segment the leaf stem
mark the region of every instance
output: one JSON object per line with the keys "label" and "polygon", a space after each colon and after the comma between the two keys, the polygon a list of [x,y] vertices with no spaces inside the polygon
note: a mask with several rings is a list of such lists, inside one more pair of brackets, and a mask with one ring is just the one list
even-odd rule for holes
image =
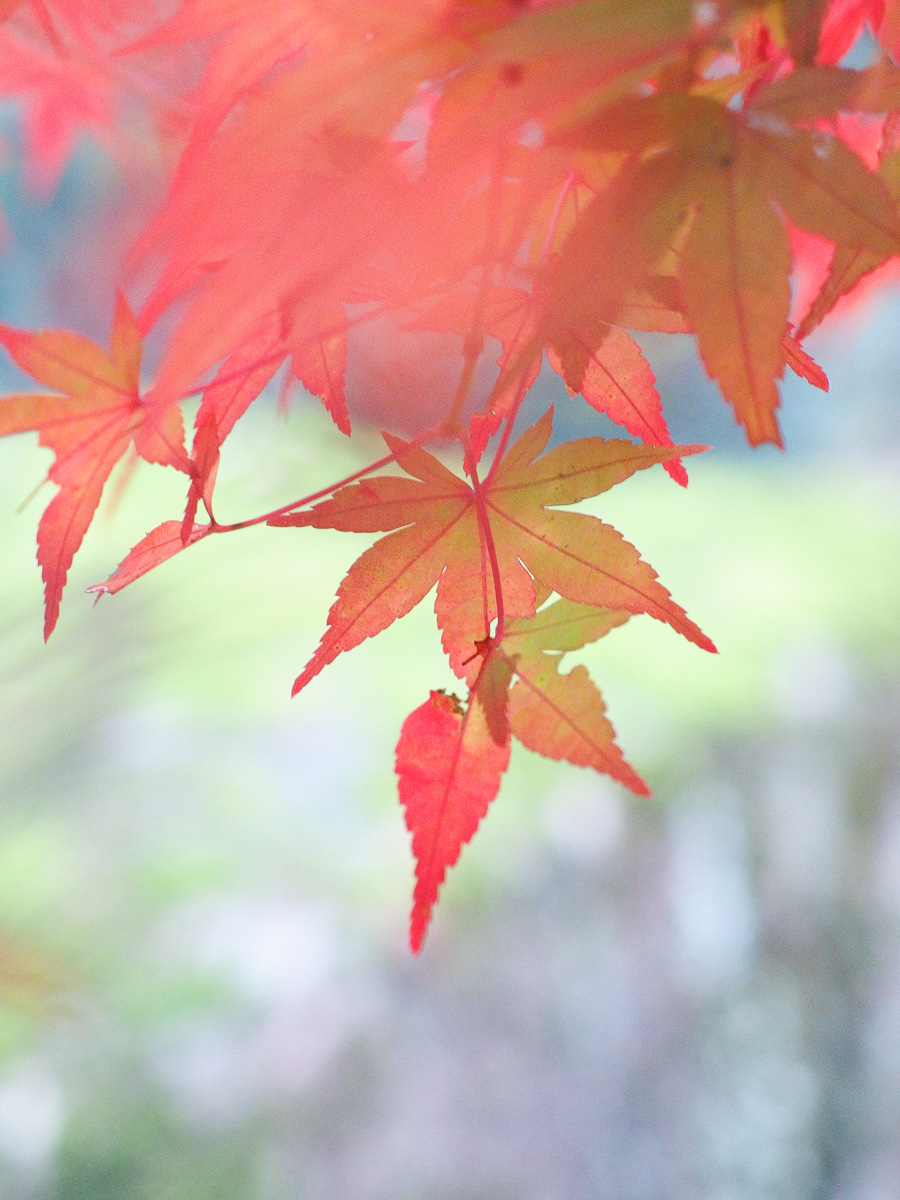
{"label": "leaf stem", "polygon": [[500,239],[502,228],[502,212],[503,184],[509,151],[505,142],[500,142],[497,147],[496,158],[490,179],[490,188],[488,222],[482,259],[482,271],[471,323],[463,344],[463,368],[446,425],[446,431],[452,435],[457,434],[460,428],[463,409],[470,390],[477,363],[484,346],[484,328],[487,303],[498,258]]}
{"label": "leaf stem", "polygon": [[575,173],[570,171],[563,182],[550,219],[541,252],[541,260],[546,259],[552,249],[561,218],[565,202],[575,182]]}
{"label": "leaf stem", "polygon": [[[515,400],[506,421],[505,427],[485,481],[490,482],[506,451],[516,418],[527,391],[525,384],[528,369],[527,365],[522,368]],[[566,200],[576,182],[576,174],[570,171],[563,182],[549,221],[540,258],[546,259],[552,249]],[[533,296],[528,307],[533,303]]]}
{"label": "leaf stem", "polygon": [[[332,494],[339,489],[395,461],[396,455],[392,452],[326,487],[299,499],[253,518],[229,524],[219,524],[213,520],[210,532],[221,533],[232,532],[266,523],[275,517],[284,515]],[[444,428],[432,428],[414,437],[407,445],[419,446],[445,435]]]}
{"label": "leaf stem", "polygon": [[341,487],[353,482],[394,461],[395,455],[391,453],[329,486],[295,501],[250,519],[229,524],[219,524],[214,521],[210,532],[222,533],[232,532],[265,523],[275,517],[284,515],[333,493]]}
{"label": "leaf stem", "polygon": [[467,438],[464,445],[468,462],[468,472],[471,478],[479,527],[482,533],[491,568],[496,602],[497,622],[492,641],[498,645],[505,635],[505,610],[500,567],[486,504],[484,489],[479,479],[477,468]]}
{"label": "leaf stem", "polygon": [[499,443],[484,483],[489,484],[502,460],[510,439],[518,412],[528,390],[525,383],[527,376],[528,369],[527,365],[521,372],[516,398],[509,414]]}

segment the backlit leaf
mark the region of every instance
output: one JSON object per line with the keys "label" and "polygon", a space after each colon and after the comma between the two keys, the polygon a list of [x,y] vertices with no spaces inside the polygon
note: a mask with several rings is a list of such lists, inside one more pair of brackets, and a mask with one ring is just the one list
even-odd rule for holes
{"label": "backlit leaf", "polygon": [[57,623],[61,596],[70,566],[98,505],[107,478],[131,444],[148,460],[187,469],[180,412],[174,407],[141,402],[139,335],[127,302],[118,297],[112,335],[112,356],[89,340],[67,332],[49,331],[30,334],[0,326],[0,341],[20,368],[63,395],[23,395],[0,398],[0,436],[30,430],[38,431],[41,444],[53,450],[56,456],[48,478],[60,489],[43,514],[38,529],[38,557],[45,587],[45,639]]}
{"label": "backlit leaf", "polygon": [[[496,724],[506,725],[505,713],[510,677],[509,667],[502,655],[494,654],[484,662],[464,712],[456,699],[437,691],[405,720],[395,755],[401,803],[404,807],[416,864],[416,880],[409,939],[414,953],[420,950],[447,869],[456,863],[463,845],[471,839],[499,789],[501,778],[508,764],[510,752],[508,725],[503,741],[495,739]],[[502,697],[502,716],[492,716],[484,701],[486,692],[496,705],[498,692]]]}

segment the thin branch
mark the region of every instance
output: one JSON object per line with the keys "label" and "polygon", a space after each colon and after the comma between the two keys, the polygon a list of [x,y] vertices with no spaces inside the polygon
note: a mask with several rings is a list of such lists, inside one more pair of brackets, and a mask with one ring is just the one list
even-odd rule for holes
{"label": "thin branch", "polygon": [[[340,488],[388,465],[396,459],[395,453],[390,453],[329,486],[290,503],[253,518],[238,522],[224,525],[213,522],[211,532],[220,533],[232,532],[265,523],[275,517],[282,516],[332,494]],[[433,428],[415,436],[407,445],[420,446],[445,435],[443,428]]]}
{"label": "thin branch", "polygon": [[519,409],[527,393],[526,380],[529,368],[527,366],[521,371],[515,400],[506,421],[502,435],[486,478],[485,483],[490,483],[505,454]]}
{"label": "thin branch", "polygon": [[[506,424],[486,479],[486,483],[490,482],[506,451],[518,411],[525,397],[527,390],[525,382],[529,369],[529,364],[525,364],[521,370],[516,396],[511,410],[506,419]],[[545,260],[552,249],[563,211],[565,203],[576,182],[575,172],[569,172],[562,185],[549,221],[540,257]],[[533,296],[526,309],[526,316],[518,335],[525,326],[533,301]],[[577,191],[575,197],[577,204]]]}
{"label": "thin branch", "polygon": [[230,524],[213,524],[210,532],[221,533],[232,532],[265,523],[275,517],[284,515],[331,494],[340,488],[357,480],[391,463],[396,457],[391,453],[329,486],[293,502],[250,519]]}
{"label": "thin branch", "polygon": [[498,644],[502,641],[505,631],[505,610],[500,567],[487,509],[484,491],[478,475],[477,468],[467,440],[464,444],[468,460],[468,472],[471,478],[479,527],[483,536],[490,563],[494,587],[497,616],[497,622],[492,641]]}
{"label": "thin branch", "polygon": [[452,435],[460,430],[463,409],[470,390],[476,367],[484,345],[486,309],[498,257],[500,238],[502,230],[502,210],[503,184],[510,150],[504,141],[498,145],[496,160],[491,174],[488,207],[488,222],[482,259],[482,271],[471,323],[463,344],[463,368],[446,426],[446,431]]}
{"label": "thin branch", "polygon": [[541,260],[546,259],[552,249],[561,218],[565,202],[575,182],[576,177],[574,172],[569,172],[564,181],[550,219],[541,252]]}

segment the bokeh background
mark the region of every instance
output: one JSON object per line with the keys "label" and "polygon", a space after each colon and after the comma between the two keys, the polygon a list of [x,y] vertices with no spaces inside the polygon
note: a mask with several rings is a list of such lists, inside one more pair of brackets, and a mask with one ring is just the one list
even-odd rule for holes
{"label": "bokeh background", "polygon": [[[791,378],[784,387],[786,453],[748,450],[683,338],[646,338],[677,439],[712,443],[684,493],[661,470],[644,473],[591,506],[633,540],[722,653],[707,657],[662,625],[641,617],[582,655],[602,686],[627,756],[654,786],[654,801],[635,801],[609,780],[516,750],[502,793],[447,884],[422,957],[405,948],[413,864],[391,773],[400,722],[434,687],[450,684],[427,605],[333,665],[293,702],[289,686],[318,639],[339,577],[367,540],[357,535],[262,528],[205,543],[95,608],[82,589],[103,579],[142,533],[181,510],[183,486],[173,473],[140,468],[123,497],[112,488],[71,574],[60,627],[45,649],[33,539],[44,496],[16,512],[50,462],[29,435],[0,444],[0,1197],[15,1200],[891,1200],[900,1195],[900,415],[897,397],[898,298],[881,293],[808,344],[832,377],[828,397]],[[18,112],[4,108],[0,198],[10,230],[0,252],[0,320],[27,327],[67,324],[104,338],[120,258],[154,192],[141,192],[90,142],[81,143],[54,196],[31,197],[22,182]],[[299,404],[285,421],[272,398],[247,416],[224,455],[220,520],[255,514],[338,477],[379,452],[374,430],[351,449],[314,405]],[[597,417],[541,379],[530,416],[556,396],[560,434],[597,432]],[[420,366],[378,362],[378,394],[391,395],[392,373]],[[365,381],[374,350],[356,346],[350,376]]]}

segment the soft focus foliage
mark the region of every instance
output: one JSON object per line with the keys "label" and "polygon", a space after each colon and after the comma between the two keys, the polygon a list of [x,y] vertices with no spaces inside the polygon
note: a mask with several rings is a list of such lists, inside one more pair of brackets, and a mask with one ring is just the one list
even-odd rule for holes
{"label": "soft focus foliage", "polygon": [[[828,379],[798,341],[900,252],[898,5],[880,0],[721,0],[372,0],[291,0],[287,2],[25,0],[4,4],[2,89],[25,103],[32,182],[46,193],[54,188],[80,128],[98,130],[126,165],[149,128],[166,197],[137,239],[124,273],[138,316],[118,293],[109,353],[78,333],[0,329],[0,339],[17,366],[52,392],[0,398],[0,435],[35,430],[57,457],[48,477],[58,488],[37,531],[50,636],[68,573],[115,464],[140,459],[184,472],[187,503],[138,542],[98,593],[117,591],[201,540],[263,524],[387,533],[355,562],[341,585],[319,648],[294,685],[297,693],[328,663],[406,614],[437,584],[435,611],[449,665],[468,688],[468,703],[438,691],[406,720],[397,751],[397,773],[418,867],[411,940],[418,950],[441,882],[497,792],[513,734],[538,753],[603,770],[642,795],[648,788],[621,757],[600,694],[581,666],[561,674],[558,659],[642,612],[664,621],[706,650],[715,649],[626,540],[593,516],[556,510],[597,495],[653,463],[686,486],[683,458],[700,447],[673,445],[653,373],[632,333],[694,334],[700,359],[752,444],[783,444],[778,414],[785,367],[825,390]],[[284,408],[296,383],[320,398],[341,433],[367,405],[366,381],[350,382],[350,341],[381,320],[390,322],[389,353],[412,363],[383,412],[388,453],[346,477],[288,504],[229,524],[216,520],[216,487],[223,442],[279,371]],[[568,389],[643,443],[584,438],[548,450],[551,416],[523,431],[515,422],[546,357]],[[451,386],[436,415],[415,355],[422,335],[444,335]],[[426,442],[457,452],[467,481],[423,448]],[[200,396],[191,450],[184,445],[183,405]],[[804,274],[818,283],[801,312],[791,298]],[[869,62],[847,67],[845,53],[869,45]]]}

